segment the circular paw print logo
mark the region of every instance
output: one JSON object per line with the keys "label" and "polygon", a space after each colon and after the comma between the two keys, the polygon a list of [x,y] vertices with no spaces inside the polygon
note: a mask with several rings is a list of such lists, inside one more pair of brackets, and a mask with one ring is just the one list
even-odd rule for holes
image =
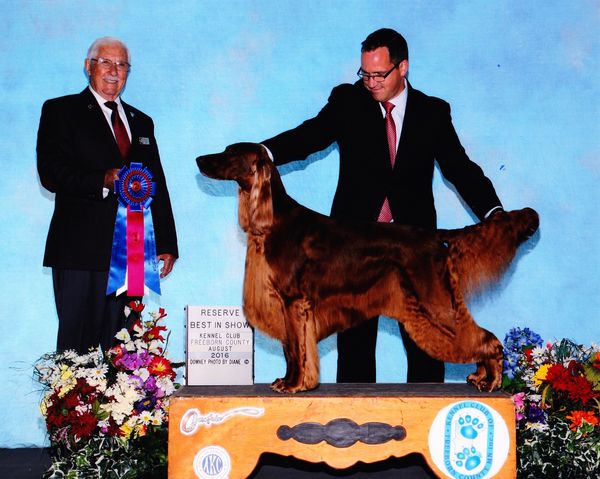
{"label": "circular paw print logo", "polygon": [[465,447],[462,451],[456,454],[457,460],[456,458],[455,464],[459,467],[464,467],[467,471],[471,471],[477,468],[481,463],[481,455],[474,446],[470,448]]}
{"label": "circular paw print logo", "polygon": [[508,429],[502,417],[494,410],[488,406],[478,401],[462,401],[450,405],[440,411],[433,422],[429,435],[429,447],[432,458],[437,467],[445,473],[447,477],[465,479],[482,479],[494,476],[500,469],[507,458],[509,447],[509,440]]}
{"label": "circular paw print logo", "polygon": [[460,434],[464,437],[468,439],[475,439],[479,434],[478,429],[479,431],[484,428],[484,424],[477,417],[473,418],[470,414],[463,417],[459,417],[458,421],[460,429]]}

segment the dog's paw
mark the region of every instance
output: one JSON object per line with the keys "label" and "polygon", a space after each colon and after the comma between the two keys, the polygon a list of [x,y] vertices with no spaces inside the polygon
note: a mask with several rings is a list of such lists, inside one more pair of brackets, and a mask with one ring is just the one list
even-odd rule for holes
{"label": "dog's paw", "polygon": [[472,374],[467,377],[467,382],[472,385],[476,387],[479,391],[484,392],[491,392],[495,390],[500,388],[501,384],[501,379],[493,379],[486,377],[481,377],[476,374]]}
{"label": "dog's paw", "polygon": [[283,378],[277,378],[271,385],[271,389],[276,392],[281,393],[293,393],[305,390],[300,387],[296,385],[291,384]]}
{"label": "dog's paw", "polygon": [[283,378],[277,378],[270,386],[271,389],[276,392],[284,392],[282,388],[284,388],[284,384],[285,382]]}
{"label": "dog's paw", "polygon": [[270,386],[273,391],[280,393],[295,393],[310,390],[315,388],[319,385],[317,384],[311,387],[308,387],[302,383],[298,384],[293,384],[283,378],[278,378]]}

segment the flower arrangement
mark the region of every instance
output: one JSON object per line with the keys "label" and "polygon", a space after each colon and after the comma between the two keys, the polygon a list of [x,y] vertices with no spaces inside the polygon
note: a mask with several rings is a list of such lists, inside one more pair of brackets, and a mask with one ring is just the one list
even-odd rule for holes
{"label": "flower arrangement", "polygon": [[124,478],[166,476],[168,407],[170,397],[178,386],[174,381],[176,376],[174,369],[182,365],[172,363],[165,357],[166,341],[162,334],[167,330],[161,323],[166,314],[163,309],[149,313],[150,320],[144,321],[140,318],[145,305],[132,301],[126,309],[130,328],[117,332],[118,344],[105,353],[97,348],[82,356],[71,350],[44,355],[35,365],[35,375],[45,389],[40,407],[45,420],[50,440],[52,463],[44,478],[83,478],[87,477]]}
{"label": "flower arrangement", "polygon": [[566,339],[544,345],[541,337],[527,328],[516,328],[510,330],[505,339],[503,374],[503,388],[513,395],[516,410],[517,428],[517,449],[519,478],[600,478],[600,346],[584,347]]}

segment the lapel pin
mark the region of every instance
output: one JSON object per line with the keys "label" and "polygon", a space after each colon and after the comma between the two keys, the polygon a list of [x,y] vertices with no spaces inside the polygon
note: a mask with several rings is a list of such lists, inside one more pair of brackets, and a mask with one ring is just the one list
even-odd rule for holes
{"label": "lapel pin", "polygon": [[147,137],[139,137],[139,144],[144,145],[149,145],[150,143],[149,138]]}

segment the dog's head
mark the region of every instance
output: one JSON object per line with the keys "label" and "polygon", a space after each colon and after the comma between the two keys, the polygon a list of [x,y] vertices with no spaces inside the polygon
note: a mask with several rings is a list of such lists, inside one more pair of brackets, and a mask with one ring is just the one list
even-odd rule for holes
{"label": "dog's head", "polygon": [[196,161],[201,173],[210,178],[224,180],[233,180],[237,182],[243,190],[249,190],[255,181],[254,176],[263,169],[268,161],[268,155],[261,145],[253,143],[237,143],[229,146],[221,153],[211,154],[197,157]]}
{"label": "dog's head", "polygon": [[502,211],[493,215],[490,219],[493,222],[503,223],[506,224],[505,232],[511,231],[515,238],[517,244],[520,244],[526,241],[535,234],[539,227],[539,216],[537,212],[531,208],[522,208],[524,209],[509,211]]}
{"label": "dog's head", "polygon": [[224,180],[233,180],[237,182],[240,188],[239,193],[239,223],[244,231],[257,235],[262,235],[271,226],[273,219],[273,209],[270,183],[272,172],[275,168],[266,151],[260,144],[250,143],[237,143],[229,146],[221,153],[199,156],[196,161],[201,173],[210,178]]}

